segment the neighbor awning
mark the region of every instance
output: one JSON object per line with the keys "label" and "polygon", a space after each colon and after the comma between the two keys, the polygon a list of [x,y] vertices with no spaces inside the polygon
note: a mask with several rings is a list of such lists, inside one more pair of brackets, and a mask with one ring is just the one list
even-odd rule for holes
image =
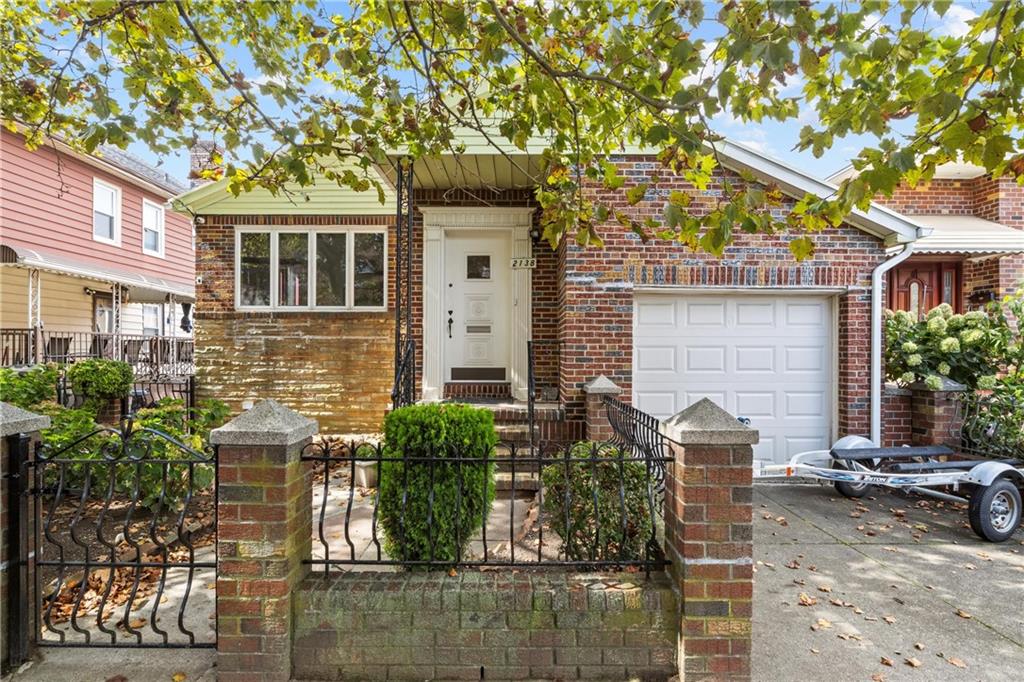
{"label": "neighbor awning", "polygon": [[165,303],[171,295],[177,302],[194,302],[195,296],[194,287],[188,285],[138,273],[129,272],[74,260],[64,256],[22,246],[3,244],[1,261],[4,266],[36,269],[62,275],[122,285],[126,288],[129,301],[139,303]]}
{"label": "neighbor awning", "polygon": [[933,229],[931,234],[916,241],[913,252],[923,254],[956,254],[972,256],[1007,254],[1024,252],[1024,230],[1015,229],[995,222],[972,216],[932,215],[916,215],[912,217],[916,222]]}

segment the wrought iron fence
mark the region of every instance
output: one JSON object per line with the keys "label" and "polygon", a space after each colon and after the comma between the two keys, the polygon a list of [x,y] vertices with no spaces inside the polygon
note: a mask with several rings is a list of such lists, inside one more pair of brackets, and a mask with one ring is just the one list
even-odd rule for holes
{"label": "wrought iron fence", "polygon": [[602,395],[602,402],[606,409],[606,413],[614,435],[611,442],[617,446],[622,448],[636,458],[649,460],[661,463],[656,472],[658,490],[663,490],[665,475],[664,462],[672,460],[671,440],[661,432],[661,422],[651,415],[609,395]]}
{"label": "wrought iron fence", "polygon": [[[186,410],[190,410],[196,406],[195,377],[190,375],[182,377],[150,378],[144,377],[133,382],[128,395],[121,402],[121,414],[128,416],[133,415],[141,409],[153,407],[161,400],[167,398],[181,400]],[[74,408],[83,406],[86,402],[86,398],[74,390],[74,386],[68,380],[63,370],[58,376],[56,392],[58,402],[65,407]]]}
{"label": "wrought iron fence", "polygon": [[981,394],[970,392],[963,394],[957,401],[956,414],[951,424],[948,445],[964,455],[993,459],[1002,459],[1024,462],[1024,399],[1012,394]]}
{"label": "wrought iron fence", "polygon": [[37,522],[34,537],[35,562],[34,577],[36,640],[40,646],[161,647],[215,647],[216,514],[215,491],[216,453],[196,451],[163,431],[135,427],[129,422],[121,429],[101,428],[58,449],[39,447],[29,465],[35,482],[30,492]]}
{"label": "wrought iron fence", "polygon": [[35,348],[36,330],[29,328],[7,328],[0,330],[0,366],[8,367],[30,365],[35,362],[36,354]]}
{"label": "wrought iron fence", "polygon": [[[530,443],[537,443],[537,433],[535,419],[535,406],[539,393],[551,390],[557,395],[557,382],[553,385],[546,385],[542,380],[538,379],[538,365],[546,365],[549,373],[557,377],[561,346],[560,341],[554,339],[548,340],[538,340],[534,339],[527,342],[528,377],[527,382],[527,415]],[[538,355],[542,357],[538,363]]]}
{"label": "wrought iron fence", "polygon": [[[665,470],[666,457],[636,453],[608,443],[576,443],[502,444],[481,453],[446,449],[417,454],[394,452],[377,443],[326,440],[308,445],[301,457],[313,470],[315,533],[313,556],[307,562],[318,570],[396,567],[427,569],[494,566],[515,567],[559,566],[583,569],[631,568],[649,571],[667,565],[660,543],[662,532],[657,472]],[[501,483],[501,494],[495,497],[496,480]]]}
{"label": "wrought iron fence", "polygon": [[20,329],[2,329],[0,333],[0,353],[3,366],[21,366],[44,362],[67,364],[83,359],[100,358],[122,360],[131,364],[136,377],[186,376],[195,373],[194,341],[190,338],[50,330]]}

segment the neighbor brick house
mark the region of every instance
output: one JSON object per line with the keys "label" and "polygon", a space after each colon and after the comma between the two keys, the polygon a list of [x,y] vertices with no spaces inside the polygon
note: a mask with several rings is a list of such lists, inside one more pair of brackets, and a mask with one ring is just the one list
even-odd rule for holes
{"label": "neighbor brick house", "polygon": [[[872,334],[880,331],[884,262],[932,230],[918,220],[876,204],[850,215],[845,224],[814,236],[816,253],[804,262],[794,261],[787,244],[794,235],[737,235],[720,259],[665,240],[644,241],[615,222],[601,227],[604,248],[583,248],[566,239],[555,250],[541,240],[531,175],[539,163],[540,146],[505,157],[473,138],[460,156],[418,160],[412,172],[411,248],[395,225],[409,214],[396,211],[397,175],[394,165],[377,169],[390,188],[382,206],[374,193],[352,193],[325,181],[277,199],[259,190],[234,198],[221,182],[199,187],[177,199],[197,223],[197,355],[200,386],[237,407],[270,396],[316,417],[327,432],[374,431],[390,404],[396,358],[396,317],[415,347],[415,399],[506,399],[498,421],[520,419],[532,380],[544,435],[576,438],[585,436],[585,384],[603,374],[622,389],[622,397],[658,417],[670,416],[707,395],[735,415],[749,417],[761,435],[754,457],[779,462],[802,450],[827,446],[838,436],[881,429],[871,381],[880,381],[880,351],[872,348]],[[741,170],[789,197],[778,211],[782,217],[805,192],[826,196],[834,187],[742,146],[726,143],[718,151],[723,164],[711,186],[701,191],[662,169],[654,157],[639,150],[613,158],[630,184],[644,182],[657,171],[660,179],[636,207],[627,206],[618,193],[606,197],[634,215],[658,214],[670,190],[690,192],[694,211],[706,210],[722,196],[722,182],[742,183]]]}

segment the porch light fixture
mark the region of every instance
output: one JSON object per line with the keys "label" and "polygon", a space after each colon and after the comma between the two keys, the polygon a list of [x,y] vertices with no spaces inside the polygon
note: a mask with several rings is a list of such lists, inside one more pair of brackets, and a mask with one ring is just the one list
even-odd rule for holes
{"label": "porch light fixture", "polygon": [[529,234],[531,238],[533,244],[536,245],[540,242],[542,236],[542,232],[539,227],[534,226],[530,228]]}

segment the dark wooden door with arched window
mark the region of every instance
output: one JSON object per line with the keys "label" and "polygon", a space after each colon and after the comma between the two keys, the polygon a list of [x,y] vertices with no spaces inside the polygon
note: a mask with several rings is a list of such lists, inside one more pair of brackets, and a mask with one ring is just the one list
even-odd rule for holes
{"label": "dark wooden door with arched window", "polygon": [[904,310],[920,316],[942,303],[948,303],[957,312],[962,312],[961,271],[961,263],[948,261],[918,262],[909,261],[890,272],[888,284],[888,308],[895,310]]}

